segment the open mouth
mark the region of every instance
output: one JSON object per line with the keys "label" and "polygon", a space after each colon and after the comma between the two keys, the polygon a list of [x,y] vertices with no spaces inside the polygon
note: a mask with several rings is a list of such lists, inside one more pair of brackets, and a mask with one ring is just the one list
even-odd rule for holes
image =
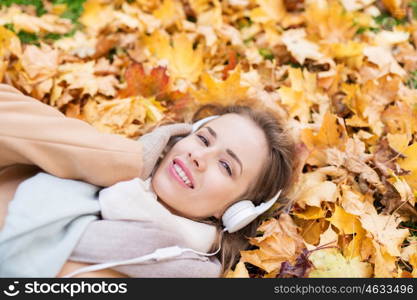
{"label": "open mouth", "polygon": [[173,163],[171,165],[171,172],[178,181],[184,185],[189,188],[194,188],[194,186],[193,184],[184,171],[179,164],[177,164],[174,160]]}

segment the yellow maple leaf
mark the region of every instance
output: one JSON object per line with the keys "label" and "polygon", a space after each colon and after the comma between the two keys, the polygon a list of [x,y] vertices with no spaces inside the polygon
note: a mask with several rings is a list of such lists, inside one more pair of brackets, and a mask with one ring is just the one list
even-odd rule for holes
{"label": "yellow maple leaf", "polygon": [[278,220],[274,218],[272,218],[262,223],[258,230],[263,232],[262,236],[249,239],[251,244],[259,247],[260,249],[244,251],[241,252],[241,261],[250,263],[263,269],[269,273],[280,268],[282,262],[287,261],[293,262],[303,247],[302,239],[298,232],[297,227],[294,223],[289,215],[285,214],[281,214]]}
{"label": "yellow maple leaf", "polygon": [[110,22],[112,21],[114,14],[114,9],[112,4],[107,5],[102,3],[102,1],[98,0],[87,0],[83,5],[84,9],[82,14],[79,19],[79,22],[85,26],[87,30],[95,34],[102,28],[106,26]]}
{"label": "yellow maple leaf", "polygon": [[278,91],[282,104],[287,107],[287,109],[291,118],[298,117],[301,122],[308,123],[310,119],[310,107],[315,103],[317,103],[315,96],[317,88],[317,75],[306,70],[301,71],[299,68],[289,68],[288,73],[291,85],[290,87],[282,86]]}
{"label": "yellow maple leaf", "polygon": [[338,241],[338,234],[331,228],[333,227],[329,225],[326,231],[321,234],[319,243],[316,247],[326,246],[330,247],[335,246],[333,247],[337,247]]}
{"label": "yellow maple leaf", "polygon": [[401,177],[396,176],[394,172],[392,172],[392,174],[393,178],[389,178],[388,180],[399,194],[401,198],[401,202],[407,202],[413,206],[415,205],[415,196],[412,191],[408,183]]}
{"label": "yellow maple leaf", "polygon": [[30,45],[26,46],[21,59],[22,66],[32,83],[37,83],[44,80],[52,77],[57,74],[58,68],[58,51],[52,48],[45,44],[42,44],[41,47]]}
{"label": "yellow maple leaf", "polygon": [[347,43],[337,43],[325,44],[321,46],[321,49],[324,54],[335,59],[341,60],[346,63],[346,65],[352,68],[357,69],[361,67],[363,60],[363,49],[365,45],[362,43],[354,41],[350,41]]}
{"label": "yellow maple leaf", "polygon": [[374,247],[374,258],[375,262],[374,271],[374,277],[379,278],[383,278],[396,277],[397,273],[396,258],[387,251],[385,247],[380,245],[376,241],[372,240],[372,243]]}
{"label": "yellow maple leaf", "polygon": [[136,135],[139,125],[135,124],[136,122],[145,123],[155,123],[160,121],[164,116],[163,112],[166,110],[162,105],[153,98],[131,97],[123,99],[118,99],[107,101],[106,100],[98,102],[90,101],[84,106],[83,111],[82,118],[103,132],[119,134],[129,137]]}
{"label": "yellow maple leaf", "polygon": [[355,12],[346,12],[339,1],[329,0],[331,1],[310,1],[306,7],[307,31],[311,37],[320,40],[321,42],[332,43],[347,42],[352,40],[358,27],[357,23],[354,22],[361,18],[361,25],[363,26],[371,21],[370,15],[367,19],[366,15]]}
{"label": "yellow maple leaf", "polygon": [[297,29],[293,29],[285,31],[282,36],[282,42],[284,43],[288,50],[292,55],[300,64],[304,64],[304,63],[307,58],[315,60],[320,60],[325,58],[324,54],[320,50],[319,45],[307,39],[307,35],[304,28],[299,28]]}
{"label": "yellow maple leaf", "polygon": [[404,18],[406,14],[406,6],[409,1],[395,0],[382,0],[382,1],[385,6],[394,17],[400,19]]}
{"label": "yellow maple leaf", "polygon": [[[402,68],[394,57],[390,49],[388,49],[384,46],[368,46],[364,47],[363,53],[365,57],[367,57],[368,61],[373,63],[378,67],[377,72],[375,77],[378,78],[390,73],[396,74],[403,78],[406,76],[406,71]],[[369,79],[374,79],[373,77]]]}
{"label": "yellow maple leaf", "polygon": [[368,259],[367,258],[362,256],[362,252],[366,246],[365,239],[366,235],[366,231],[361,227],[360,227],[356,229],[356,233],[354,235],[352,239],[349,243],[343,250],[343,252],[344,256],[349,258],[356,257],[361,257],[364,259]]}
{"label": "yellow maple leaf", "polygon": [[404,169],[410,171],[410,174],[402,176],[408,183],[414,191],[417,191],[417,143],[413,143],[404,150],[403,153],[406,157],[403,159],[399,159],[398,162],[399,166]]}
{"label": "yellow maple leaf", "polygon": [[10,53],[18,57],[22,56],[22,49],[21,44],[19,39],[14,32],[11,31],[2,26],[0,26],[0,58],[4,58],[2,57],[6,55],[6,53]]}
{"label": "yellow maple leaf", "polygon": [[162,24],[164,27],[168,27],[172,25],[176,22],[179,21],[184,18],[184,14],[183,10],[181,6],[177,1],[169,0],[164,0],[162,4],[155,10],[153,12],[153,16],[160,20]]}
{"label": "yellow maple leaf", "polygon": [[189,0],[190,5],[195,12],[199,15],[205,11],[209,10],[211,7],[211,2],[213,1],[207,0]]}
{"label": "yellow maple leaf", "polygon": [[310,272],[308,277],[313,278],[330,278],[334,277],[339,278],[367,278],[372,276],[372,267],[369,263],[365,262],[361,262],[359,258],[357,257],[350,259],[345,258],[338,250],[334,249],[324,249],[322,250],[314,251],[309,258],[312,262],[315,268]]}
{"label": "yellow maple leaf", "polygon": [[302,219],[309,220],[322,218],[326,215],[325,214],[324,210],[320,207],[308,206],[304,211],[300,212],[295,212],[294,215]]}
{"label": "yellow maple leaf", "polygon": [[333,214],[330,218],[326,219],[332,224],[338,228],[343,234],[353,234],[358,232],[361,228],[361,224],[358,219],[357,216],[347,213],[344,209],[339,206],[336,206]]}
{"label": "yellow maple leaf", "polygon": [[246,100],[248,96],[247,93],[248,87],[241,85],[241,72],[239,64],[229,75],[226,80],[221,81],[214,78],[207,73],[203,73],[201,78],[202,86],[199,90],[191,90],[192,94],[198,102],[203,103],[219,103],[225,105],[229,105],[233,104],[242,100]]}
{"label": "yellow maple leaf", "polygon": [[361,215],[364,212],[365,208],[365,204],[364,202],[366,201],[365,196],[358,191],[354,190],[351,186],[344,184],[341,185],[341,190],[343,194],[342,198],[341,199],[341,205],[346,212],[357,216]]}
{"label": "yellow maple leaf", "polygon": [[144,37],[144,41],[149,50],[160,60],[166,60],[168,63],[168,69],[172,77],[177,78],[181,78],[189,80],[191,82],[197,82],[204,67],[203,60],[203,49],[201,43],[195,50],[193,47],[193,41],[189,39],[185,33],[175,34],[172,39],[172,47],[170,44],[170,40],[169,36],[158,31],[157,31],[148,37]]}
{"label": "yellow maple leaf", "polygon": [[341,86],[341,90],[343,91],[346,96],[341,101],[355,114],[349,119],[346,120],[350,122],[354,122],[354,124],[348,124],[356,127],[368,127],[369,125],[366,119],[363,115],[366,107],[366,103],[363,98],[361,88],[360,90],[360,85],[356,84],[348,84],[343,82]]}
{"label": "yellow maple leaf", "polygon": [[387,139],[390,146],[392,148],[396,151],[400,153],[401,153],[407,148],[409,141],[409,136],[408,138],[407,134],[394,134],[388,133],[387,135]]}
{"label": "yellow maple leaf", "polygon": [[358,173],[364,179],[378,188],[383,193],[386,189],[386,188],[381,181],[377,172],[366,163],[370,159],[371,155],[367,153],[366,154],[365,143],[359,140],[358,136],[354,136],[354,138],[347,139],[345,151],[346,155],[344,160],[344,164],[347,169],[352,172]]}
{"label": "yellow maple leaf", "polygon": [[255,1],[258,6],[250,11],[250,18],[255,22],[262,23],[266,23],[270,21],[277,22],[281,21],[286,14],[285,4],[283,0],[257,0]]}
{"label": "yellow maple leaf", "polygon": [[240,261],[236,266],[234,271],[230,270],[227,273],[225,277],[228,278],[249,278],[249,274],[247,269],[246,268],[244,263]]}
{"label": "yellow maple leaf", "polygon": [[197,21],[198,25],[206,26],[213,29],[220,30],[223,24],[222,8],[221,4],[218,0],[214,0],[209,2],[209,9],[206,10],[198,14],[198,19]]}
{"label": "yellow maple leaf", "polygon": [[400,247],[405,238],[409,235],[409,229],[397,229],[398,225],[401,221],[397,216],[393,215],[379,215],[371,203],[366,203],[366,207],[364,213],[359,217],[363,228],[372,236],[374,242],[378,243],[384,246],[388,254],[394,256],[400,256]]}
{"label": "yellow maple leaf", "polygon": [[342,151],[346,150],[345,149],[345,145],[348,139],[346,129],[343,124],[338,117],[327,111],[324,116],[321,126],[317,134],[315,134],[313,130],[308,128],[303,130],[301,133],[301,139],[311,152],[309,157],[307,163],[314,165],[321,166],[325,165],[327,162],[327,156],[324,150],[328,148],[334,147]]}
{"label": "yellow maple leaf", "polygon": [[20,58],[22,55],[22,51],[20,41],[19,39],[12,31],[8,30],[2,26],[0,26],[0,82],[2,82],[5,73],[8,66],[8,57],[12,54]]}
{"label": "yellow maple leaf", "polygon": [[[417,127],[417,121],[410,106],[406,102],[400,101],[396,101],[394,106],[390,106],[381,113],[381,119],[385,126],[393,145],[400,148],[402,153],[401,147],[406,143],[406,147]],[[394,90],[393,93],[397,94],[397,90]],[[406,136],[397,136],[400,134],[404,135]],[[386,93],[383,94],[382,97],[384,97]],[[388,96],[387,98],[393,98]]]}
{"label": "yellow maple leaf", "polygon": [[114,75],[99,76],[95,75],[95,63],[94,59],[84,63],[71,63],[60,65],[58,68],[59,76],[56,80],[57,83],[63,82],[65,81],[68,85],[68,89],[82,89],[82,95],[89,94],[90,96],[94,96],[98,93],[108,96],[115,96],[116,94],[115,86],[118,84],[118,80],[116,79]]}
{"label": "yellow maple leaf", "polygon": [[307,205],[312,206],[319,208],[322,202],[335,202],[337,194],[337,186],[333,182],[325,180],[327,176],[319,171],[315,172],[306,173],[301,175],[300,188],[296,195],[294,195],[295,202],[301,207],[303,208]]}

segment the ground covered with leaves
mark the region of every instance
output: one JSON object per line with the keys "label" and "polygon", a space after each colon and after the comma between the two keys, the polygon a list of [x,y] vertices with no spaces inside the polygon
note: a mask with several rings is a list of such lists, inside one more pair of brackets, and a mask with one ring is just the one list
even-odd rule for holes
{"label": "ground covered with leaves", "polygon": [[300,143],[299,162],[300,174],[289,195],[293,204],[287,211],[263,222],[256,237],[250,238],[252,249],[241,252],[240,261],[227,277],[417,277],[417,212],[415,206],[417,189],[417,1],[397,0],[224,0],[132,0],[128,1],[88,0],[6,0],[0,2],[0,82],[5,82],[75,118],[85,120],[100,130],[134,138],[162,121],[190,121],[191,113],[200,104],[212,102],[232,104],[245,98],[274,109],[284,118]]}

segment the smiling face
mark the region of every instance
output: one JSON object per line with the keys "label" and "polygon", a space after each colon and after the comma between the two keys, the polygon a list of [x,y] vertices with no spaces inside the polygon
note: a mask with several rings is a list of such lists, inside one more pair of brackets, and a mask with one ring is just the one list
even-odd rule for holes
{"label": "smiling face", "polygon": [[266,162],[267,152],[267,142],[264,133],[253,121],[246,117],[232,113],[222,116],[207,123],[203,127],[176,143],[163,159],[152,178],[152,187],[162,202],[175,213],[190,218],[201,218],[213,216],[219,219],[226,209],[255,182]]}

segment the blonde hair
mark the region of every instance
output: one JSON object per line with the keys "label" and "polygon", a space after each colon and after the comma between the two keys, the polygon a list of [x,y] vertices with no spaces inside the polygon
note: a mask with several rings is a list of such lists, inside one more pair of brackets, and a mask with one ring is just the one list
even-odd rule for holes
{"label": "blonde hair", "polygon": [[[257,179],[237,200],[249,199],[256,205],[268,200],[271,198],[281,189],[283,190],[279,202],[279,210],[284,209],[288,209],[291,204],[286,196],[288,193],[290,185],[294,178],[293,166],[295,161],[295,146],[294,141],[286,129],[284,124],[279,116],[273,111],[264,107],[260,108],[245,104],[239,104],[228,106],[224,106],[211,104],[207,104],[199,108],[194,114],[192,120],[194,122],[210,115],[220,115],[234,113],[248,118],[254,122],[264,133],[268,144],[268,159]],[[240,255],[240,251],[247,250],[250,246],[248,238],[256,235],[256,231],[263,219],[267,217],[268,212],[245,227],[234,233],[223,232],[220,219],[210,218],[202,221],[216,226],[218,230],[218,240],[211,250],[216,250],[220,243],[221,248],[218,257],[222,265],[223,274],[233,267],[238,260]]]}

